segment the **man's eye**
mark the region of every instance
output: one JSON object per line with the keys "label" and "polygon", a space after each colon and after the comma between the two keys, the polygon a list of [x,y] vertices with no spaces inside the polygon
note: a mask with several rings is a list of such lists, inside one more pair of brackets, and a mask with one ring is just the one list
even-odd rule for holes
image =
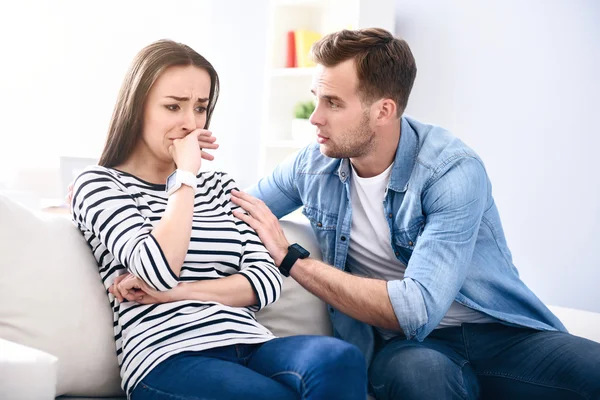
{"label": "man's eye", "polygon": [[334,101],[329,100],[329,106],[334,109],[338,108],[339,106],[333,102]]}
{"label": "man's eye", "polygon": [[171,104],[173,105],[167,105],[165,106],[168,110],[173,111],[177,111],[179,109],[179,105],[175,104]]}
{"label": "man's eye", "polygon": [[202,113],[206,112],[207,108],[203,106],[196,107],[196,112],[201,113]]}

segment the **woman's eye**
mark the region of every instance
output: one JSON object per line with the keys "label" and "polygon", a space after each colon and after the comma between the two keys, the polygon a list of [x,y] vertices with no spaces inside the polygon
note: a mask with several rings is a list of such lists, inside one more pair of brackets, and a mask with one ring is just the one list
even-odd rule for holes
{"label": "woman's eye", "polygon": [[180,107],[176,104],[171,104],[173,105],[167,105],[165,106],[168,110],[173,111],[177,111],[179,108]]}
{"label": "woman's eye", "polygon": [[207,108],[203,106],[196,107],[196,112],[201,113],[202,113],[206,112]]}

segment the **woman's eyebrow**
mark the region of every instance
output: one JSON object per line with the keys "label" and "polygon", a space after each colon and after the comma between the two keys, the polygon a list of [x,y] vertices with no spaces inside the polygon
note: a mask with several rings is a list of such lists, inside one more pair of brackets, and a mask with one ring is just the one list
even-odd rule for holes
{"label": "woman's eyebrow", "polygon": [[[164,97],[169,98],[171,98],[177,101],[189,101],[190,99],[190,97],[182,97],[170,95]],[[210,100],[207,98],[198,98],[196,101],[202,103],[207,102]]]}

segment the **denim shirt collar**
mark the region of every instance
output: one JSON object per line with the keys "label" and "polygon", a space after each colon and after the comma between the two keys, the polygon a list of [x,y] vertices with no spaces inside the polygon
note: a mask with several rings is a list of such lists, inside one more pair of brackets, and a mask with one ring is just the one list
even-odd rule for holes
{"label": "denim shirt collar", "polygon": [[[416,162],[418,151],[418,139],[416,133],[405,116],[401,117],[401,129],[400,142],[396,154],[389,183],[388,188],[397,192],[405,192],[408,187],[408,182]],[[350,176],[350,160],[346,158],[341,160],[340,165],[336,173],[344,184]]]}

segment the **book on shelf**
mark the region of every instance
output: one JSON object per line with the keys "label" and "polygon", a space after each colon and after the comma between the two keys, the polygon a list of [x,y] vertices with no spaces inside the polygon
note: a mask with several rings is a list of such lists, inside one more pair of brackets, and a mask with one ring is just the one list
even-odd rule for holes
{"label": "book on shelf", "polygon": [[287,31],[287,43],[286,64],[286,68],[293,68],[297,67],[296,49],[295,42],[295,31]]}
{"label": "book on shelf", "polygon": [[296,61],[296,66],[300,68],[305,68],[314,67],[315,64],[309,55],[312,45],[316,42],[322,37],[320,33],[308,30],[296,30],[294,33],[295,39]]}

